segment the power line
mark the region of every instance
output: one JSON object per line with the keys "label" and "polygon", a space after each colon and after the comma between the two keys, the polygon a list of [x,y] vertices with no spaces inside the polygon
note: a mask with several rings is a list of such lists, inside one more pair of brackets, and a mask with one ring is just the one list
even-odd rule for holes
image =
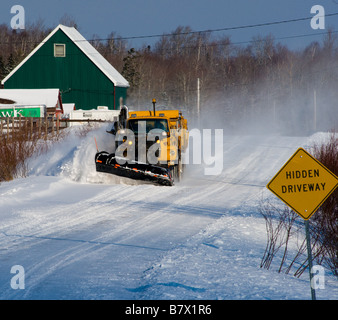
{"label": "power line", "polygon": [[[235,42],[228,41],[230,42],[228,43],[216,42],[200,44],[202,45],[198,46],[197,44],[193,45],[183,45],[179,47],[179,50],[194,49],[214,47],[218,47],[233,46],[244,44],[249,44],[254,43],[261,40],[264,41],[264,38],[256,40],[257,39]],[[293,35],[281,37],[277,37],[277,38],[274,37],[270,38],[274,41],[302,38],[308,37],[328,35],[328,31],[323,32],[306,34]],[[175,49],[170,48],[166,48],[162,50],[161,49],[162,53],[157,53],[160,54],[165,55],[164,51],[165,52],[170,53],[170,52]],[[67,56],[75,56],[80,55],[83,53],[67,53]],[[91,52],[87,54],[91,55],[102,54],[102,52],[97,51],[99,52]],[[47,54],[43,54],[39,53],[39,56],[49,56],[53,55],[53,53]],[[338,31],[330,31],[331,34],[337,34],[338,32]],[[71,42],[73,41],[68,41]]]}
{"label": "power line", "polygon": [[[245,29],[262,27],[282,24],[291,23],[309,20],[313,18],[313,16],[308,17],[298,18],[292,19],[275,21],[255,24],[237,26],[220,28],[215,29],[211,29],[196,31],[191,31],[175,33],[168,33],[148,35],[135,36],[123,37],[117,37],[116,40],[132,40],[152,38],[165,37],[179,36],[183,35],[198,34],[229,31]],[[97,38],[95,39],[76,40],[73,42],[94,41],[104,41],[113,40],[110,38]],[[338,16],[338,12],[333,13],[329,13],[322,16],[317,17],[329,17]],[[27,43],[32,42],[36,43],[38,41],[27,41]],[[0,42],[0,44],[9,44],[4,42]]]}
{"label": "power line", "polygon": [[[293,35],[281,37],[275,38],[272,39],[274,40],[284,40],[302,38],[315,36],[319,36],[328,35],[328,31],[324,31],[326,32],[320,32],[307,34]],[[257,40],[249,40],[247,41],[243,41],[230,43],[234,45],[252,43],[256,41]],[[331,34],[337,34],[338,32],[338,31],[330,31]],[[220,45],[222,45],[221,43]]]}
{"label": "power line", "polygon": [[[166,37],[182,35],[196,34],[209,33],[215,32],[228,31],[244,29],[260,27],[275,25],[288,23],[304,21],[312,19],[314,17],[310,16],[312,17],[306,17],[293,19],[270,22],[255,24],[238,26],[221,28],[216,29],[212,29],[197,31],[193,31],[177,33],[163,34],[147,35],[139,36],[121,37],[118,39],[123,40],[129,40],[149,38],[160,37]],[[338,12],[334,13],[326,14],[325,15],[320,17],[328,17],[337,16]],[[108,39],[95,39],[98,40],[110,40]]]}
{"label": "power line", "polygon": [[[117,40],[132,40],[152,38],[177,36],[195,34],[211,33],[216,32],[229,31],[245,29],[261,27],[275,25],[290,23],[304,21],[309,20],[313,18],[313,16],[309,17],[297,18],[294,19],[282,20],[270,22],[239,26],[211,29],[196,31],[191,31],[175,33],[154,34],[152,35],[130,36],[128,37],[117,37],[116,41]],[[77,40],[78,42],[85,41],[105,41],[112,40],[109,38],[98,38],[100,39],[81,40]],[[320,17],[327,17],[338,16],[338,12],[334,13],[330,13],[323,16],[317,16]]]}

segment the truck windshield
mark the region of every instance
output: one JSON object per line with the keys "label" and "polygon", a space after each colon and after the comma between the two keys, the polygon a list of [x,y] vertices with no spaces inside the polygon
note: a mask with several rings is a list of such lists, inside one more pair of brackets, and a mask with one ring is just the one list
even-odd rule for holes
{"label": "truck windshield", "polygon": [[144,120],[136,119],[134,120],[129,120],[128,122],[128,126],[130,130],[137,134],[140,133],[148,133],[153,129],[160,129],[166,132],[168,132],[168,124],[167,120],[163,119],[148,119]]}

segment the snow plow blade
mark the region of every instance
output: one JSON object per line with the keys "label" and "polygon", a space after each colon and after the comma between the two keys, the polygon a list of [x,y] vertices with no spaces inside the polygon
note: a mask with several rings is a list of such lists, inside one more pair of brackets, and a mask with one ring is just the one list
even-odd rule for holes
{"label": "snow plow blade", "polygon": [[114,154],[110,154],[104,151],[103,152],[99,152],[95,154],[96,171],[101,172],[108,173],[137,180],[151,181],[158,184],[163,185],[172,186],[174,183],[169,169],[164,168],[159,166],[136,162],[121,164],[118,163],[117,159]]}

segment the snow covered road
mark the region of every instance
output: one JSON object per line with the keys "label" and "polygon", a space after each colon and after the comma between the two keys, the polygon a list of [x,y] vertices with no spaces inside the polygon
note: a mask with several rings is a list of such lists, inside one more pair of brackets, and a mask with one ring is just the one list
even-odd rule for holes
{"label": "snow covered road", "polygon": [[[91,133],[85,138],[71,135],[45,155],[30,161],[30,177],[0,184],[0,299],[310,299],[310,293],[307,274],[298,280],[291,275],[278,274],[275,270],[265,270],[258,268],[266,243],[265,222],[258,212],[259,201],[264,197],[271,196],[264,186],[299,147],[308,147],[314,140],[322,138],[322,134],[306,137],[260,136],[223,136],[223,172],[216,176],[204,176],[204,166],[188,165],[185,180],[172,187],[155,186],[95,172],[93,157],[95,153],[94,135],[101,144],[105,142],[104,130],[100,129]],[[25,271],[25,289],[14,290],[10,285],[13,275],[10,271],[13,265],[21,265]],[[318,293],[318,298],[338,299],[338,282],[328,274],[326,289]]]}

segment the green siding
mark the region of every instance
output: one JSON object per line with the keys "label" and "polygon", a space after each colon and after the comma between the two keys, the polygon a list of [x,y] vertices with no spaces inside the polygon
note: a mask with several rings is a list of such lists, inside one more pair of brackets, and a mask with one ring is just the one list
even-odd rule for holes
{"label": "green siding", "polygon": [[[76,109],[92,109],[98,106],[108,106],[110,109],[119,108],[119,101],[121,96],[125,104],[127,93],[127,88],[119,87],[115,87],[115,105],[114,102],[114,85],[96,65],[66,36],[62,30],[58,30],[49,40],[6,81],[4,85],[5,89],[26,89],[49,88],[60,88],[63,103],[75,103]],[[54,57],[54,43],[66,44],[66,57]]]}

